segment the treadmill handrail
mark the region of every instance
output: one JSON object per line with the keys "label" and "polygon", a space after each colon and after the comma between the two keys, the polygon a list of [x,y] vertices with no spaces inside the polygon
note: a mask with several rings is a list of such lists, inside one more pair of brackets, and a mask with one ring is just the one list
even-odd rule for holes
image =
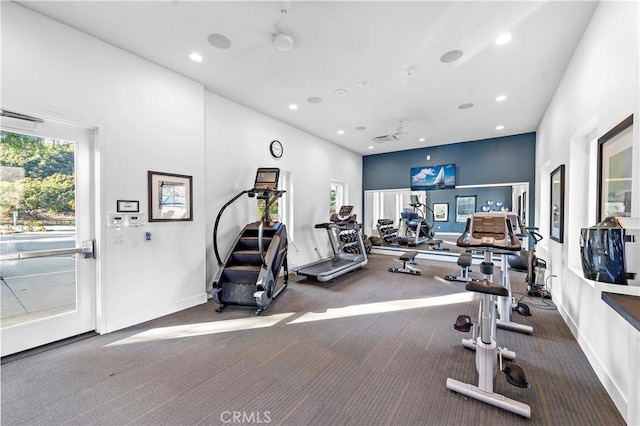
{"label": "treadmill handrail", "polygon": [[250,190],[243,190],[226,203],[221,209],[218,214],[215,222],[213,236],[213,241],[214,251],[219,267],[223,266],[223,263],[220,257],[218,249],[217,238],[219,222],[222,215],[225,209],[243,195],[252,191]]}

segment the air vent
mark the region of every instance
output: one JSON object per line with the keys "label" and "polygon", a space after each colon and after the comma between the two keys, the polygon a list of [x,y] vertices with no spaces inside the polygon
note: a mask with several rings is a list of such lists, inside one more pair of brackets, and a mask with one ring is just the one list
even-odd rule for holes
{"label": "air vent", "polygon": [[42,119],[34,117],[29,116],[11,111],[1,110],[0,112],[0,116],[5,117],[21,120],[28,121],[36,123],[42,123],[43,121]]}
{"label": "air vent", "polygon": [[394,135],[383,135],[385,136],[381,136],[373,137],[372,139],[373,141],[379,143],[383,143],[398,140],[398,138]]}

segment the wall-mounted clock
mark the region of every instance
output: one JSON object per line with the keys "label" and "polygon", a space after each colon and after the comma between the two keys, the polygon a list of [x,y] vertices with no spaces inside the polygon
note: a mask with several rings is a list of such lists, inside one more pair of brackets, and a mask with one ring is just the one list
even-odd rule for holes
{"label": "wall-mounted clock", "polygon": [[273,140],[270,144],[270,151],[271,155],[275,158],[281,158],[283,154],[283,147],[281,142],[277,140]]}

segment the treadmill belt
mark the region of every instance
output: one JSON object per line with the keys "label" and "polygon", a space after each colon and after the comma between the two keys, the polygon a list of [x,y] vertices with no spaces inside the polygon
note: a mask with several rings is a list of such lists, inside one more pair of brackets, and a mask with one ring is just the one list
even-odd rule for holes
{"label": "treadmill belt", "polygon": [[300,275],[313,276],[317,276],[332,273],[347,266],[353,265],[352,261],[340,259],[330,259],[321,263],[307,267],[302,269],[297,272]]}

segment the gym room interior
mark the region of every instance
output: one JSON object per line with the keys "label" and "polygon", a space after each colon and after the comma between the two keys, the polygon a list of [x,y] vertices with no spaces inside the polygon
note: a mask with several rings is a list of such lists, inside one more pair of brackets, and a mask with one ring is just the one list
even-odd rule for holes
{"label": "gym room interior", "polygon": [[[640,424],[640,257],[638,229],[640,214],[640,2],[634,1],[82,1],[1,1],[1,37],[1,312],[1,424],[280,424],[287,425]],[[71,154],[71,223],[50,223],[51,211],[15,194],[26,194],[43,162],[36,154],[22,164],[19,141]],[[233,260],[254,258],[257,273],[248,285],[245,265],[232,279]],[[592,273],[604,256],[615,257],[617,273],[608,266]],[[248,240],[257,242],[250,255],[237,248]],[[526,259],[521,269],[508,264],[517,255]]]}

